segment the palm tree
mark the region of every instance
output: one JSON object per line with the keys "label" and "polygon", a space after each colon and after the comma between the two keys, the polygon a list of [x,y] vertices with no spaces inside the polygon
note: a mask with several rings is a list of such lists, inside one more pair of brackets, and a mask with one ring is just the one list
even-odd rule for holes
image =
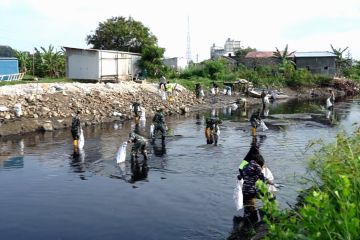
{"label": "palm tree", "polygon": [[17,60],[18,59],[20,67],[20,72],[27,72],[27,67],[29,64],[30,59],[29,55],[30,56],[29,52],[24,52],[15,50],[16,56]]}
{"label": "palm tree", "polygon": [[278,59],[279,59],[281,64],[284,64],[285,62],[292,63],[290,64],[295,65],[294,61],[293,61],[290,59],[295,51],[291,52],[288,51],[288,45],[287,43],[283,51],[280,51],[276,46],[276,51],[272,54]]}
{"label": "palm tree", "polygon": [[335,59],[336,67],[336,75],[339,76],[342,72],[344,68],[349,67],[351,66],[350,59],[344,58],[343,57],[343,53],[349,48],[347,47],[343,49],[339,48],[337,49],[332,46],[332,44],[330,44],[332,51],[336,56],[336,61]]}
{"label": "palm tree", "polygon": [[49,44],[48,50],[41,46],[41,51],[40,51],[36,48],[35,47],[36,54],[38,57],[38,61],[40,65],[39,68],[44,75],[51,77],[58,77],[64,73],[65,65],[65,61],[64,50],[58,51],[54,51],[54,46],[50,45]]}
{"label": "palm tree", "polygon": [[288,51],[288,45],[287,43],[283,51],[280,51],[277,47],[275,52],[273,52],[273,54],[279,61],[279,71],[282,72],[285,77],[289,79],[290,78],[291,78],[294,72],[295,68],[295,63],[292,59],[291,61],[292,56],[295,51],[291,52]]}

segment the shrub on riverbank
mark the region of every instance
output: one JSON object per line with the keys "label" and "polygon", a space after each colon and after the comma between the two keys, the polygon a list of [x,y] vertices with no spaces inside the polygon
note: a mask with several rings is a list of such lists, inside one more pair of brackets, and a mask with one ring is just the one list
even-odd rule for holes
{"label": "shrub on riverbank", "polygon": [[328,145],[323,145],[320,150],[311,159],[309,165],[309,169],[313,175],[312,181],[313,189],[309,190],[300,207],[294,210],[281,212],[275,202],[270,202],[264,198],[264,209],[269,217],[265,217],[265,221],[269,226],[269,232],[266,239],[357,239],[360,235],[360,208],[359,204],[360,196],[360,131],[358,130],[353,136],[347,136],[343,133],[338,134],[335,143]]}
{"label": "shrub on riverbank", "polygon": [[185,70],[178,74],[176,74],[172,71],[168,72],[167,77],[170,79],[180,81],[183,85],[188,87],[193,90],[195,87],[195,83],[200,83],[206,88],[210,86],[213,81],[220,83],[222,87],[223,82],[232,82],[239,79],[246,79],[252,82],[257,87],[297,87],[306,86],[327,85],[332,81],[331,77],[315,75],[304,69],[295,69],[294,65],[289,65],[285,68],[281,66],[263,66],[259,65],[254,68],[248,68],[243,65],[237,65],[231,64],[222,59],[217,59],[215,60],[208,60],[201,63],[188,66]]}

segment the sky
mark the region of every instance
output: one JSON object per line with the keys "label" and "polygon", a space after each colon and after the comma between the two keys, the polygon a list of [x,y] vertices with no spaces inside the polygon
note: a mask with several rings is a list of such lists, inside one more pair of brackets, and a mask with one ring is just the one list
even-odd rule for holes
{"label": "sky", "polygon": [[35,47],[47,47],[51,44],[59,51],[61,47],[90,48],[85,41],[86,36],[93,33],[101,22],[116,16],[131,17],[150,29],[151,33],[157,37],[159,46],[165,48],[165,57],[185,57],[188,45],[188,34],[190,38],[191,59],[196,62],[210,58],[210,48],[213,44],[223,47],[227,38],[240,41],[243,47],[251,47],[261,51],[274,51],[276,47],[281,51],[288,43],[289,51],[331,51],[330,43],[337,49],[349,47],[349,52],[354,59],[360,60],[360,0],[354,0],[246,0],[127,0],[6,0],[0,0],[0,45],[7,45],[19,51],[33,51]]}

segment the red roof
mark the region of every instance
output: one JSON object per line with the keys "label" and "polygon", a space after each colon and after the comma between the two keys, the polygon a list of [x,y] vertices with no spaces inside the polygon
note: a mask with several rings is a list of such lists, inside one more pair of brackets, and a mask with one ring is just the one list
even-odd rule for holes
{"label": "red roof", "polygon": [[[252,51],[254,52],[250,52],[244,57],[247,58],[268,58],[275,57],[273,51]],[[293,54],[292,54],[288,57],[292,57],[295,55]],[[282,54],[282,51],[281,52]]]}
{"label": "red roof", "polygon": [[274,51],[252,51],[254,52],[250,52],[244,57],[249,58],[267,58],[274,57],[273,52]]}

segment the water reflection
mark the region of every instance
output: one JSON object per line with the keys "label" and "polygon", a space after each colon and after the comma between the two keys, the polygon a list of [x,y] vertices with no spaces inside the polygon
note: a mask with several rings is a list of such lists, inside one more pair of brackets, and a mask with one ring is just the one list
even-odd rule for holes
{"label": "water reflection", "polygon": [[83,149],[75,151],[74,150],[70,157],[71,160],[70,165],[75,173],[82,173],[78,176],[80,176],[80,179],[85,180],[87,180],[86,179],[83,173],[86,171],[85,160],[85,153]]}
{"label": "water reflection", "polygon": [[153,152],[156,157],[163,157],[166,153],[166,149],[165,142],[164,142],[160,144],[153,144]]}
{"label": "water reflection", "polygon": [[130,183],[134,183],[138,181],[144,180],[147,178],[149,170],[149,168],[147,164],[147,161],[145,160],[140,164],[138,160],[139,159],[133,159],[130,161],[131,165],[131,173],[132,173],[131,177],[129,181]]}
{"label": "water reflection", "polygon": [[0,166],[1,167],[5,169],[12,169],[23,168],[24,166],[24,157],[22,156],[18,156],[14,157],[11,157],[2,162],[2,164]]}

